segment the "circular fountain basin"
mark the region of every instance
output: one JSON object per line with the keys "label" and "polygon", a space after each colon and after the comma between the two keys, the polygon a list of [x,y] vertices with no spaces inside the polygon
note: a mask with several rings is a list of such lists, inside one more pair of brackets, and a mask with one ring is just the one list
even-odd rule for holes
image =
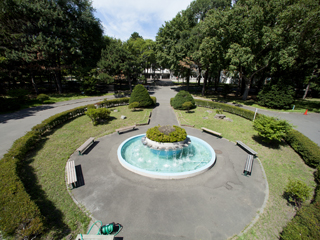
{"label": "circular fountain basin", "polygon": [[145,137],[145,133],[140,135],[137,135],[125,140],[119,147],[117,153],[120,164],[127,169],[140,175],[153,178],[166,179],[177,179],[191,177],[202,173],[214,165],[216,158],[216,154],[210,145],[206,142],[198,138],[192,136],[188,136],[192,143],[181,149],[152,149],[142,143],[141,139]]}

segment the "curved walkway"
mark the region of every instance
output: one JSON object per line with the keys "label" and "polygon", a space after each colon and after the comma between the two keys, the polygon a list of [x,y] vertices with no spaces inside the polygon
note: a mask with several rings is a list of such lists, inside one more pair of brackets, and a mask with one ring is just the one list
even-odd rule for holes
{"label": "curved walkway", "polygon": [[263,171],[258,160],[254,161],[252,176],[248,177],[242,175],[243,169],[247,154],[233,143],[192,128],[186,128],[188,134],[202,139],[209,143],[217,153],[217,160],[215,165],[205,173],[191,178],[176,180],[163,180],[147,178],[130,172],[121,166],[117,158],[117,148],[126,139],[132,136],[144,133],[151,126],[170,124],[178,124],[174,113],[169,104],[170,98],[176,94],[167,87],[158,87],[155,91],[155,95],[159,104],[153,111],[151,122],[149,126],[141,126],[138,130],[119,135],[115,133],[97,139],[97,145],[88,153],[82,156],[73,153],[71,158],[82,172],[84,179],[82,186],[72,190],[72,194],[76,200],[90,212],[94,218],[100,220],[105,224],[111,222],[120,222],[124,227],[119,235],[125,239],[200,239],[204,240],[215,239],[226,239],[241,232],[254,219],[264,203],[267,195],[267,185]]}

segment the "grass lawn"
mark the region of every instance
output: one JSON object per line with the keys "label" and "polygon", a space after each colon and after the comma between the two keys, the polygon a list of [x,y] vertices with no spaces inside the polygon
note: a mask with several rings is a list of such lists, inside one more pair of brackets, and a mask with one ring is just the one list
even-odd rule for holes
{"label": "grass lawn", "polygon": [[[72,235],[73,240],[78,233],[86,233],[90,219],[84,214],[85,209],[80,210],[73,201],[66,189],[65,178],[65,166],[68,159],[71,154],[90,137],[100,137],[113,132],[118,128],[133,125],[138,122],[144,121],[152,109],[146,109],[139,111],[132,112],[127,106],[111,108],[111,117],[109,122],[101,125],[94,126],[88,116],[80,117],[58,128],[51,134],[45,136],[35,150],[29,153],[24,165],[21,177],[28,192],[38,205],[43,215],[46,219],[47,234],[40,239],[66,239]],[[128,119],[122,120],[120,115],[125,115]],[[119,112],[113,112],[116,108]]]}
{"label": "grass lawn", "polygon": [[233,120],[232,122],[214,119],[216,113],[214,109],[210,109],[198,107],[191,113],[187,113],[184,111],[175,110],[181,124],[193,125],[197,128],[205,127],[221,133],[223,137],[231,141],[236,142],[236,140],[240,140],[259,153],[259,158],[263,165],[267,178],[269,186],[269,199],[263,213],[253,227],[245,234],[241,238],[235,237],[232,239],[279,239],[279,234],[288,221],[294,216],[295,210],[282,196],[285,187],[289,178],[298,178],[314,189],[315,185],[313,174],[314,170],[306,165],[296,152],[288,145],[284,142],[278,146],[274,145],[268,145],[262,142],[260,137],[258,137],[256,132],[253,128],[252,122],[238,116],[223,112],[227,117]]}
{"label": "grass lawn", "polygon": [[[235,101],[237,103],[256,108],[273,111],[282,112],[299,112],[304,113],[307,109],[309,110],[307,111],[320,113],[320,99],[304,99],[306,100],[299,99],[295,100],[295,101],[289,109],[273,109],[262,106],[257,103],[257,100],[252,99],[251,100],[249,95],[248,100],[245,101],[238,97],[237,98],[235,97],[229,96],[225,98],[221,95],[209,95],[202,97],[201,94],[193,94],[194,97],[199,97],[212,100],[222,101],[227,102],[231,102]],[[293,105],[295,106],[294,110],[291,109],[293,109]]]}

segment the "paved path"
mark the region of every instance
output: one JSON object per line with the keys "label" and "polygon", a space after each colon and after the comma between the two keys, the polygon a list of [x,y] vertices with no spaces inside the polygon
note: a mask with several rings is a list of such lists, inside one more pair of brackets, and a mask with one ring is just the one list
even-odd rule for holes
{"label": "paved path", "polygon": [[128,239],[148,240],[153,239],[180,239],[187,240],[192,239],[213,240],[226,239],[241,232],[257,215],[264,203],[267,195],[267,186],[262,169],[258,160],[254,160],[252,177],[245,177],[242,173],[247,154],[233,143],[192,128],[186,128],[188,134],[202,139],[211,145],[218,155],[215,165],[205,173],[191,178],[176,180],[165,180],[153,179],[135,174],[122,167],[118,161],[117,150],[120,144],[129,137],[144,133],[151,126],[160,125],[177,124],[176,116],[169,104],[170,98],[177,94],[168,87],[158,87],[155,92],[159,106],[154,109],[150,126],[140,126],[138,130],[125,133],[119,135],[115,133],[97,139],[98,143],[91,151],[82,156],[75,154],[71,156],[84,179],[80,186],[72,190],[73,197],[91,213],[94,218],[106,224],[110,222],[118,222],[125,226],[118,236]]}
{"label": "paved path", "polygon": [[0,152],[0,160],[5,153],[9,150],[15,140],[21,137],[34,126],[40,123],[51,116],[56,114],[73,108],[100,101],[106,98],[113,98],[113,96],[106,97],[96,97],[74,100],[63,102],[25,109],[12,113],[4,114],[0,114]]}

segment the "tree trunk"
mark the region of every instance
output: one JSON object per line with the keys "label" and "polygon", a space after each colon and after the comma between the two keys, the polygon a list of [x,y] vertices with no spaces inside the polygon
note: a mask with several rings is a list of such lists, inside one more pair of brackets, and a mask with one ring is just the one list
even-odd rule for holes
{"label": "tree trunk", "polygon": [[187,91],[189,91],[189,87],[190,75],[190,70],[188,70],[187,73],[186,82],[187,80]]}
{"label": "tree trunk", "polygon": [[36,93],[37,96],[39,94],[37,86],[34,80],[34,75],[32,71],[30,72],[31,80],[32,84]]}
{"label": "tree trunk", "polygon": [[131,94],[132,90],[131,79],[129,75],[128,74],[127,79],[129,83],[129,87],[130,91]]}
{"label": "tree trunk", "polygon": [[198,70],[199,69],[198,81],[197,85],[200,86],[201,76],[201,69],[199,66]]}
{"label": "tree trunk", "polygon": [[252,76],[250,79],[249,78],[247,82],[245,78],[244,79],[246,83],[245,88],[245,89],[242,99],[242,100],[246,101],[244,100],[248,100],[247,99],[249,92],[252,80]]}
{"label": "tree trunk", "polygon": [[58,71],[54,71],[55,80],[57,88],[58,93],[61,94],[62,92],[62,88],[61,77],[61,73],[59,69]]}
{"label": "tree trunk", "polygon": [[303,98],[304,99],[305,99],[309,90],[310,84],[309,82],[305,90],[305,92]]}
{"label": "tree trunk", "polygon": [[207,69],[204,77],[204,81],[202,91],[202,96],[204,96],[206,92],[206,86],[208,77],[209,69]]}

